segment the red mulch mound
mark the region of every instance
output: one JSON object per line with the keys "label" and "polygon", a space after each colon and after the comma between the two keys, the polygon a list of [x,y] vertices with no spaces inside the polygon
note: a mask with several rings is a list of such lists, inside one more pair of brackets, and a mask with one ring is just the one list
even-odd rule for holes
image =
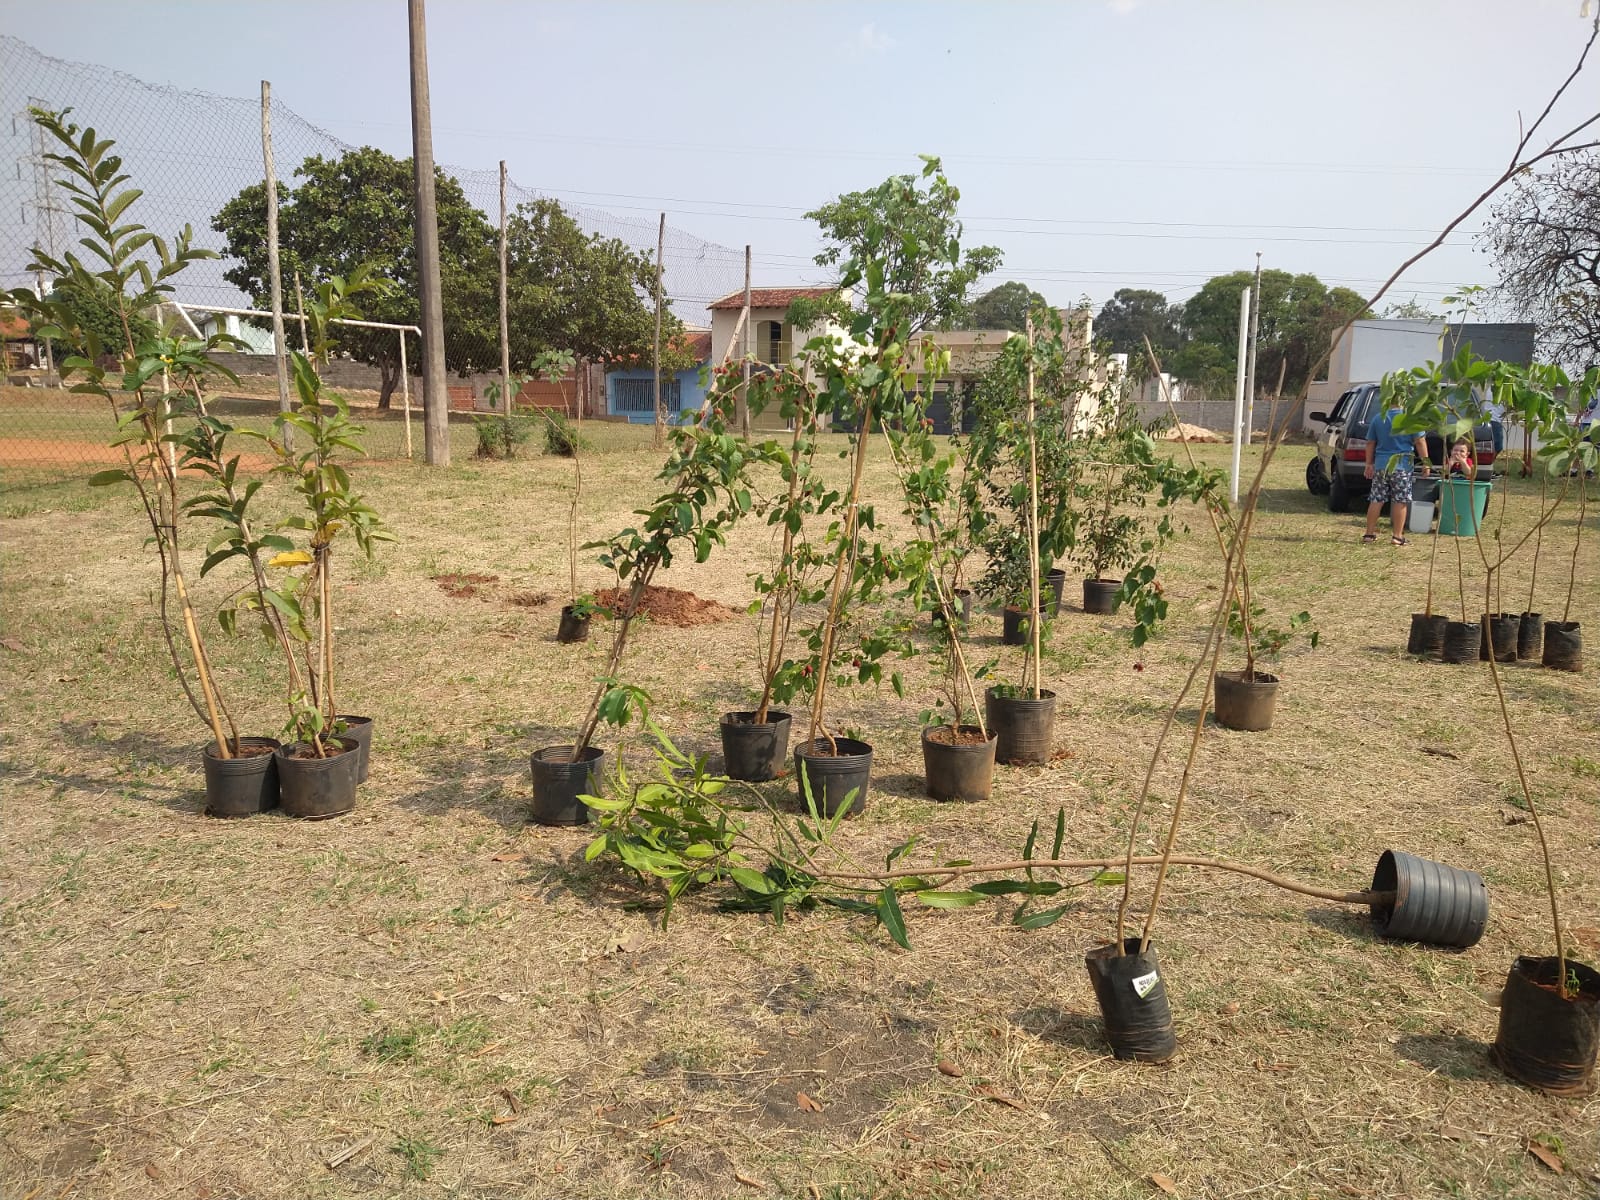
{"label": "red mulch mound", "polygon": [[[639,613],[653,621],[676,627],[689,627],[725,621],[738,615],[738,610],[714,601],[701,598],[688,591],[654,585],[647,587],[640,600]],[[601,605],[620,613],[631,597],[631,588],[609,588],[596,593]]]}

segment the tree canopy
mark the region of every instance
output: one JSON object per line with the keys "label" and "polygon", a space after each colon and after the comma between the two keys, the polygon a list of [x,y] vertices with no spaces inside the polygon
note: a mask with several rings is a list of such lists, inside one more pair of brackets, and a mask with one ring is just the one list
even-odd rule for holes
{"label": "tree canopy", "polygon": [[[1329,288],[1313,274],[1268,270],[1262,272],[1256,380],[1261,389],[1274,386],[1281,366],[1286,390],[1300,389],[1326,352],[1333,332],[1348,319],[1372,316],[1364,298],[1347,287]],[[1187,342],[1176,354],[1171,368],[1180,378],[1220,394],[1231,386],[1237,346],[1241,292],[1253,283],[1253,272],[1242,270],[1210,278],[1183,306],[1182,328]]]}
{"label": "tree canopy", "polygon": [[1541,356],[1579,371],[1600,358],[1600,151],[1592,150],[1558,161],[1544,171],[1519,177],[1503,200],[1492,211],[1480,241],[1493,255],[1500,277],[1499,293],[1521,317],[1538,322]]}
{"label": "tree canopy", "polygon": [[[1147,336],[1166,368],[1167,360],[1183,343],[1182,327],[1183,307],[1169,303],[1165,295],[1154,290],[1125,288],[1118,290],[1102,308],[1096,319],[1094,329],[1097,340],[1104,342],[1111,352],[1129,354],[1130,368],[1145,361],[1144,340]],[[1143,370],[1135,371],[1136,377],[1142,377]]]}
{"label": "tree canopy", "polygon": [[[947,328],[964,318],[968,293],[974,284],[1000,266],[1002,252],[994,246],[960,247],[962,225],[957,216],[960,193],[939,170],[938,160],[924,156],[925,169],[922,173],[893,176],[871,190],[847,193],[805,215],[819,224],[826,245],[814,260],[820,266],[835,266],[864,257],[868,247],[883,247],[872,260],[873,272],[882,271],[883,279],[873,283],[873,290],[909,296],[910,333],[932,328]],[[928,253],[927,247],[947,248],[960,259],[952,265],[945,256]],[[899,236],[891,240],[884,236],[889,230]]]}
{"label": "tree canopy", "polygon": [[972,329],[1005,329],[1019,332],[1025,330],[1027,317],[1032,305],[1046,305],[1045,298],[1020,281],[1009,281],[986,292],[971,303],[964,322]]}
{"label": "tree canopy", "polygon": [[[653,310],[641,291],[654,283],[650,258],[614,240],[587,237],[554,200],[522,205],[508,222],[508,290],[513,368],[526,371],[543,350],[564,349],[588,358],[608,359],[648,350],[653,338]],[[298,269],[306,289],[332,276],[347,276],[362,263],[397,286],[365,305],[368,319],[401,324],[419,323],[412,163],[366,146],[336,158],[310,157],[295,171],[296,185],[279,184],[280,261],[288,311],[293,314],[293,280]],[[447,367],[462,374],[498,367],[498,229],[466,197],[457,180],[435,171]],[[218,211],[211,226],[228,238],[225,254],[236,261],[224,276],[263,308],[268,301],[265,186],[253,183]],[[381,370],[380,406],[386,406],[398,379],[398,342],[392,332],[345,329],[340,335],[340,347]]]}

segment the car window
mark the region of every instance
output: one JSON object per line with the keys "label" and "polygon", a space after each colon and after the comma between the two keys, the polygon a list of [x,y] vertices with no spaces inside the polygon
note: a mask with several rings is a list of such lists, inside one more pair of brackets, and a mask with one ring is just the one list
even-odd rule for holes
{"label": "car window", "polygon": [[1339,399],[1329,416],[1329,424],[1342,420],[1351,400],[1353,393],[1346,391]]}

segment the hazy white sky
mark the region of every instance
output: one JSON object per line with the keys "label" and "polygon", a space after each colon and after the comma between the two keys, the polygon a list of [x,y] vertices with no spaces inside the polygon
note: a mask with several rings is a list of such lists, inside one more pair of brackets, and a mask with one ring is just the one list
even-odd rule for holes
{"label": "hazy white sky", "polygon": [[[648,219],[664,208],[673,224],[726,246],[754,245],[757,285],[822,277],[809,263],[816,231],[801,213],[832,196],[916,167],[917,152],[939,153],[962,192],[969,239],[1001,245],[1007,258],[999,279],[1022,278],[1060,304],[1087,295],[1098,303],[1119,286],[1152,286],[1181,301],[1213,273],[1252,266],[1259,249],[1267,266],[1308,271],[1366,292],[1499,171],[1519,131],[1570,68],[1589,30],[1576,0],[1237,0],[1065,0],[1055,3],[526,3],[431,0],[429,22],[436,156],[443,163],[491,169],[503,157],[517,181],[585,205]],[[266,76],[282,103],[345,140],[409,154],[406,10],[403,0],[209,0],[0,0],[0,29],[54,56],[115,67],[152,82],[251,97]],[[1464,283],[1491,281],[1489,262],[1460,234],[1395,293],[1431,301]],[[1600,100],[1600,63],[1564,106],[1569,115]]]}

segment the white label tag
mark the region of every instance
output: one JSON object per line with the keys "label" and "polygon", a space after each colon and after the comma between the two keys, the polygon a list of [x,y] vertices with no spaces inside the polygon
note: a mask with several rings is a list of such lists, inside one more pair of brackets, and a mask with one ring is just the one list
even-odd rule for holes
{"label": "white label tag", "polygon": [[1158,972],[1153,971],[1144,975],[1133,978],[1131,982],[1133,989],[1141,999],[1146,998],[1154,991],[1159,982]]}

